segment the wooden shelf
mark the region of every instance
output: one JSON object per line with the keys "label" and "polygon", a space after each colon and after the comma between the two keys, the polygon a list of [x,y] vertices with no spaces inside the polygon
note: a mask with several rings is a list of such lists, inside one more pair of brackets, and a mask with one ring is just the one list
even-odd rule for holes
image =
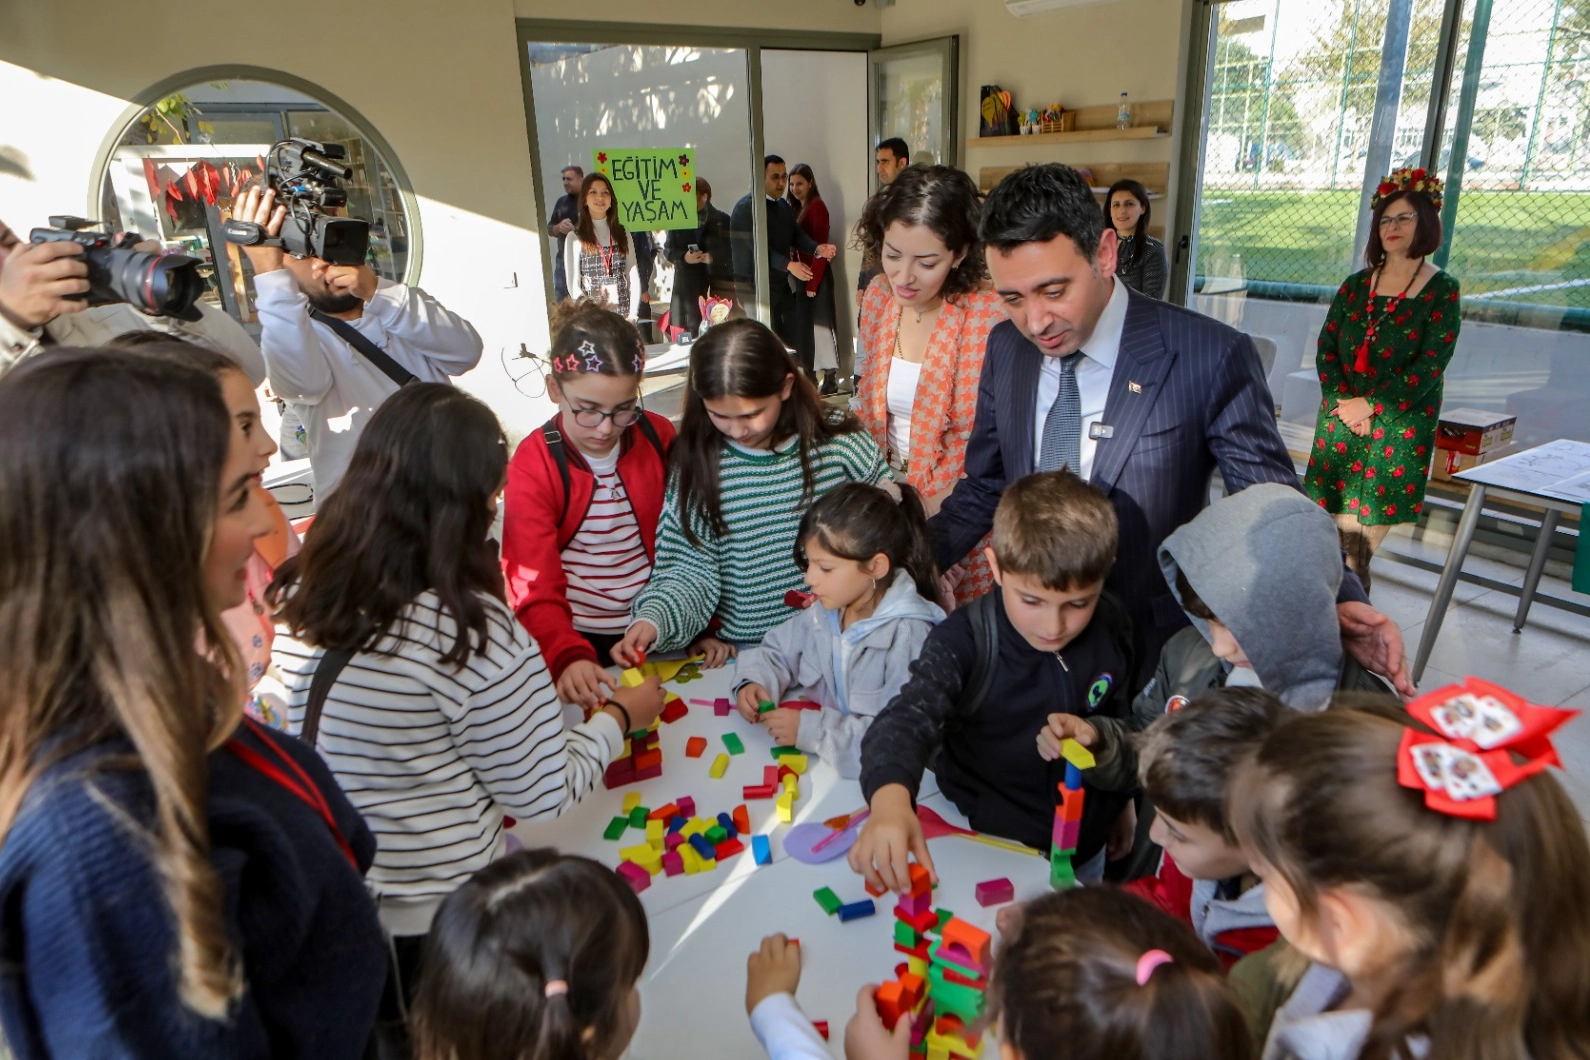
{"label": "wooden shelf", "polygon": [[1140,140],[1165,137],[1169,133],[1156,126],[1137,126],[1124,130],[1114,128],[1104,129],[1086,129],[1069,132],[1025,135],[974,137],[967,141],[971,148],[1054,145],[1095,142]]}

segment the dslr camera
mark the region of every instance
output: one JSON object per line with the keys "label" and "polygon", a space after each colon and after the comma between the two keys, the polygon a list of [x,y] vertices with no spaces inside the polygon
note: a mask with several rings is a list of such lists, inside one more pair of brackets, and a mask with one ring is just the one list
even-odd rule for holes
{"label": "dslr camera", "polygon": [[92,306],[126,303],[149,315],[164,315],[195,323],[202,318],[195,305],[206,289],[198,271],[199,259],[177,254],[154,254],[131,249],[145,237],[137,233],[125,233],[118,237],[103,231],[94,231],[100,224],[76,216],[51,215],[49,228],[34,228],[29,235],[31,243],[74,242],[85,248],[81,259],[85,262],[90,289],[86,294],[71,296]]}
{"label": "dslr camera", "polygon": [[346,156],[346,149],[341,145],[294,138],[274,144],[267,158],[266,180],[276,194],[276,203],[288,209],[278,238],[268,237],[261,225],[241,220],[227,220],[223,229],[228,242],[244,246],[278,246],[297,258],[315,257],[334,265],[362,265],[366,261],[369,245],[369,225],[368,221],[335,216],[327,211],[347,206],[347,192],[338,185],[351,177],[351,170],[340,163]]}

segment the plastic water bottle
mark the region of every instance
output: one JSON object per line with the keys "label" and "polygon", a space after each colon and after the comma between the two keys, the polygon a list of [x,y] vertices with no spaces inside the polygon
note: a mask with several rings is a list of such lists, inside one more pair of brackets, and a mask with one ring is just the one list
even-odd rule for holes
{"label": "plastic water bottle", "polygon": [[1128,93],[1122,91],[1117,112],[1116,127],[1120,130],[1125,130],[1131,128],[1131,106],[1128,100]]}

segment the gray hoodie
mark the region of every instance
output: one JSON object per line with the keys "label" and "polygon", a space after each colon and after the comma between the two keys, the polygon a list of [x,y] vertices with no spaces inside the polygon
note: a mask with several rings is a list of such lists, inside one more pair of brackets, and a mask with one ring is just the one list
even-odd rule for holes
{"label": "gray hoodie", "polygon": [[1216,951],[1238,952],[1221,943],[1220,936],[1226,932],[1257,928],[1274,928],[1274,923],[1266,908],[1264,884],[1260,883],[1230,899],[1217,898],[1217,891],[1222,881],[1194,879],[1192,883],[1192,890],[1189,913],[1195,931],[1210,949]]}
{"label": "gray hoodie", "polygon": [[[1356,1060],[1372,1029],[1372,1013],[1366,1009],[1336,1009],[1350,994],[1350,984],[1340,972],[1318,963],[1311,965],[1288,1000],[1276,1014],[1262,1054],[1262,1060]],[[1419,1036],[1406,1041],[1411,1055],[1422,1058],[1428,1054],[1429,1039]]]}
{"label": "gray hoodie", "polygon": [[[909,571],[900,569],[873,614],[840,632],[839,614],[816,603],[772,629],[758,646],[739,654],[734,691],[752,682],[765,687],[776,699],[799,687],[823,706],[820,711],[803,711],[795,745],[801,750],[817,753],[847,778],[860,775],[860,747],[869,722],[887,706],[909,677],[909,664],[917,658],[931,628],[946,617],[941,607],[920,597]],[[848,666],[841,662],[848,652]]]}
{"label": "gray hoodie", "polygon": [[[1178,568],[1185,573],[1188,583],[1239,643],[1263,687],[1276,692],[1287,705],[1300,710],[1322,710],[1338,686],[1344,656],[1335,600],[1343,574],[1338,532],[1331,517],[1295,488],[1262,482],[1219,500],[1166,538],[1159,551],[1159,563],[1174,593]],[[1211,637],[1207,621],[1188,616],[1207,642]]]}

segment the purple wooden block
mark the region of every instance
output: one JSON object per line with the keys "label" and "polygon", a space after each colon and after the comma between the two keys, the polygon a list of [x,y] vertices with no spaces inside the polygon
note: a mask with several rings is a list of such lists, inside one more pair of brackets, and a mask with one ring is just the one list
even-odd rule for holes
{"label": "purple wooden block", "polygon": [[632,887],[638,894],[649,887],[651,880],[649,873],[639,866],[631,862],[622,862],[617,867],[617,871]]}
{"label": "purple wooden block", "polygon": [[670,852],[674,850],[685,843],[685,838],[677,832],[669,834],[665,837],[665,849]]}
{"label": "purple wooden block", "polygon": [[[665,874],[670,877],[683,873],[684,869],[682,855],[676,850],[671,849],[663,855],[662,863]],[[678,837],[668,837],[673,839]]]}
{"label": "purple wooden block", "polygon": [[724,717],[729,715],[732,710],[732,706],[731,702],[728,698],[720,697],[715,700],[713,704],[716,717]]}
{"label": "purple wooden block", "polygon": [[930,891],[919,896],[914,896],[909,893],[901,896],[897,906],[907,917],[913,919],[932,910],[932,895]]}
{"label": "purple wooden block", "polygon": [[696,806],[693,797],[686,796],[675,800],[675,805],[678,807],[680,814],[688,819],[695,816],[696,812]]}
{"label": "purple wooden block", "polygon": [[1014,888],[1012,883],[1007,877],[979,882],[975,888],[975,897],[980,906],[985,907],[1012,901],[1014,897]]}

